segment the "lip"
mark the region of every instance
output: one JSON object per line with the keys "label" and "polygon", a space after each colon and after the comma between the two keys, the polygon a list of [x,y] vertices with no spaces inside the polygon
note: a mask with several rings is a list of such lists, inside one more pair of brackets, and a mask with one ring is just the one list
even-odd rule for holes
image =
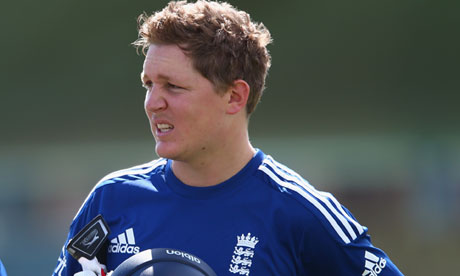
{"label": "lip", "polygon": [[[168,135],[174,130],[174,126],[172,123],[167,120],[161,119],[154,119],[152,128],[153,128],[157,137],[160,137]],[[173,126],[173,128],[170,129],[166,131],[159,131],[161,130],[157,127],[158,125],[159,124],[167,124]]]}

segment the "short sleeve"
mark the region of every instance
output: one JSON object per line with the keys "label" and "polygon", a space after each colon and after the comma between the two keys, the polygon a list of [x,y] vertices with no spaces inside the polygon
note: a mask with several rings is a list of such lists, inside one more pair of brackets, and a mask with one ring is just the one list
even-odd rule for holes
{"label": "short sleeve", "polygon": [[380,249],[375,247],[372,243],[366,227],[362,227],[365,231],[354,239],[347,243],[331,235],[320,221],[316,224],[310,225],[304,235],[304,250],[302,256],[303,264],[304,268],[308,275],[331,275],[344,276],[348,275],[379,276],[390,276],[403,275],[384,252]]}
{"label": "short sleeve", "polygon": [[66,240],[61,251],[56,267],[52,275],[55,276],[72,276],[77,272],[81,271],[81,265],[67,252],[66,247],[70,240],[74,236],[97,215],[97,211],[94,211],[92,207],[94,198],[94,192],[93,190],[85,201],[75,217],[70,226],[68,235]]}

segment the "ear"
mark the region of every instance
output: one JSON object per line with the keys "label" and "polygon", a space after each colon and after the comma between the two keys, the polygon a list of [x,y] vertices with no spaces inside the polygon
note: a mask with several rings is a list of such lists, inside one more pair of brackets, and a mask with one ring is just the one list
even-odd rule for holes
{"label": "ear", "polygon": [[250,91],[250,87],[246,81],[239,79],[234,81],[232,86],[229,89],[228,94],[229,92],[228,97],[227,114],[235,114],[241,111],[245,111],[246,105]]}

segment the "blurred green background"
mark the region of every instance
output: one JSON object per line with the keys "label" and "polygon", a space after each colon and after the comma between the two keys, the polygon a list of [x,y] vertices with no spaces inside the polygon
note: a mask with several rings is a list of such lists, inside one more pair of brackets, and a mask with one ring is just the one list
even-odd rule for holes
{"label": "blurred green background", "polygon": [[[459,108],[460,76],[459,1],[341,1],[337,0],[323,1],[234,1],[229,2],[250,13],[255,20],[263,22],[272,32],[275,43],[269,46],[273,59],[265,95],[251,120],[250,129],[253,144],[299,172],[319,189],[331,191],[369,229],[375,245],[383,248],[406,275],[449,275],[458,272],[460,216],[460,112]],[[71,220],[93,185],[107,173],[154,159],[154,145],[143,110],[144,89],[140,85],[139,76],[143,60],[129,44],[137,38],[136,17],[143,11],[150,12],[164,6],[167,1],[18,0],[0,3],[1,56],[0,145],[0,255],[9,275],[50,275],[54,269]]]}

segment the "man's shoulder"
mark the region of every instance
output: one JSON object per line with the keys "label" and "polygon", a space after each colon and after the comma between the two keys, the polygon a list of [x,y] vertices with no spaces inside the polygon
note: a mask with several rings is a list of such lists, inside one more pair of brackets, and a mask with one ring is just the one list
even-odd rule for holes
{"label": "man's shoulder", "polygon": [[128,182],[133,183],[140,183],[144,180],[150,179],[153,174],[164,172],[165,165],[167,164],[167,159],[160,158],[149,162],[131,167],[115,171],[105,176],[95,185],[95,189],[97,189],[108,185],[124,183]]}
{"label": "man's shoulder", "polygon": [[[147,163],[116,171],[109,174],[104,177],[94,185],[75,216],[74,221],[81,214],[83,209],[95,204],[97,205],[104,198],[116,198],[121,195],[128,197],[133,196],[126,193],[128,191],[135,192],[137,195],[147,190],[156,192],[157,190],[156,186],[150,181],[154,174],[164,172],[164,167],[167,163],[167,159],[162,159],[157,159]],[[132,187],[137,187],[141,189],[129,189]],[[96,215],[101,213],[98,208]]]}
{"label": "man's shoulder", "polygon": [[274,160],[270,155],[266,155],[262,162],[258,168],[259,173],[259,177],[275,194],[275,199],[281,202],[283,205],[288,207],[291,215],[295,215],[298,213],[305,216],[305,214],[313,214],[314,205],[310,204],[312,200],[312,192],[317,190],[305,179],[298,173],[286,166]]}
{"label": "man's shoulder", "polygon": [[326,229],[334,237],[338,240],[346,244],[351,242],[364,233],[366,229],[357,222],[349,211],[341,205],[335,197],[331,193],[318,190],[296,172],[284,165],[275,161],[271,156],[266,156],[262,162],[258,169],[264,174],[265,180],[269,182],[274,189],[280,193],[285,201],[289,201],[291,206],[298,207],[289,209],[298,216],[303,214],[320,222],[319,224],[310,224],[310,227],[322,225],[317,229]]}
{"label": "man's shoulder", "polygon": [[284,165],[276,161],[269,155],[265,155],[259,167],[258,166],[259,178],[263,181],[268,184],[268,186],[281,195],[285,195],[288,200],[295,198],[294,194],[303,194],[303,191],[310,190],[314,189],[312,185],[298,173]]}

